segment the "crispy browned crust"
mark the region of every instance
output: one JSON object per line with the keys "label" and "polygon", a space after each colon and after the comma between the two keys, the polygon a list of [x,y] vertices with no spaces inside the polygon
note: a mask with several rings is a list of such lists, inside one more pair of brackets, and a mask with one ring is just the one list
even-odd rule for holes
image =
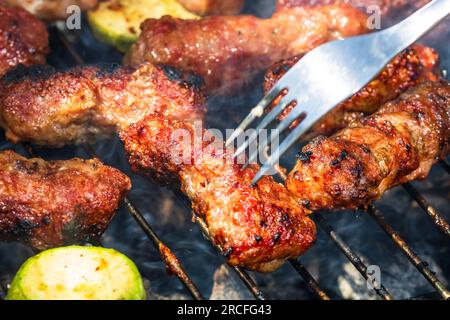
{"label": "crispy browned crust", "polygon": [[328,5],[338,3],[346,3],[363,10],[365,12],[372,7],[373,8],[379,8],[379,9],[383,15],[383,17],[396,15],[399,11],[410,11],[419,8],[431,0],[276,0],[276,6],[277,10],[284,8],[316,6]]}
{"label": "crispy browned crust", "polygon": [[4,6],[0,3],[0,77],[8,71],[20,64],[29,65],[37,64],[45,62],[45,57],[48,52],[48,35],[47,30],[44,24],[33,16],[24,10],[19,8],[12,8]]}
{"label": "crispy browned crust", "polygon": [[[318,6],[329,5],[339,3],[343,3],[348,4],[374,17],[375,14],[380,14],[380,19],[381,27],[388,27],[399,22],[412,14],[431,0],[277,0],[276,5],[277,10],[280,10],[284,8],[303,7],[308,7],[313,8]],[[431,43],[435,43],[441,39],[444,39],[450,35],[450,20],[446,19],[427,34],[427,36],[423,39],[427,41],[431,40]],[[370,23],[375,22],[371,18]]]}
{"label": "crispy browned crust", "polygon": [[142,33],[125,58],[125,65],[135,65],[147,61],[157,64],[171,65],[200,75],[204,78],[208,90],[213,93],[225,93],[241,86],[278,61],[306,52],[327,41],[366,32],[366,16],[358,10],[346,5],[335,5],[315,8],[292,8],[281,10],[268,19],[262,19],[252,16],[220,16],[208,17],[198,20],[183,20],[165,16],[160,19],[148,19],[141,25]]}
{"label": "crispy browned crust", "polygon": [[82,10],[86,10],[91,9],[95,7],[98,1],[96,0],[0,0],[0,1],[12,6],[16,6],[21,7],[25,9],[34,15],[41,19],[48,20],[57,20],[64,19],[74,13],[72,10],[67,11],[70,6],[74,5]]}
{"label": "crispy browned crust", "polygon": [[130,190],[131,186],[129,178],[117,170],[104,165],[98,160],[87,160],[75,159],[63,161],[51,161],[47,162],[41,159],[27,159],[11,151],[2,151],[0,157],[0,239],[8,241],[20,241],[36,249],[41,250],[84,241],[94,241],[98,239],[107,227],[126,192]]}
{"label": "crispy browned crust", "polygon": [[450,136],[450,84],[444,81],[425,82],[401,95],[398,99],[387,103],[376,113],[350,125],[329,138],[319,137],[303,148],[296,165],[289,175],[286,186],[304,204],[314,210],[336,208],[354,208],[367,205],[382,196],[385,191],[399,184],[418,179],[424,179],[428,174],[432,165],[449,152]]}
{"label": "crispy browned crust", "polygon": [[[314,126],[304,138],[306,140],[318,135],[328,135],[340,129],[345,127],[351,122],[373,113],[384,103],[394,99],[408,89],[426,80],[437,81],[437,77],[438,55],[433,49],[419,45],[414,45],[397,56],[391,63],[387,65],[380,75],[348,100],[341,104],[329,114],[321,121]],[[271,67],[266,74],[264,84],[264,91],[267,93],[275,84],[302,56],[295,57],[278,63]],[[284,111],[279,118],[284,119],[296,105],[290,105]],[[291,127],[297,125],[299,121],[295,121]]]}
{"label": "crispy browned crust", "polygon": [[[241,166],[233,163],[229,155],[222,151],[223,143],[219,138],[213,143],[217,147],[215,153],[202,152],[213,146],[212,137],[207,133],[194,129],[194,124],[156,116],[150,116],[137,124],[133,125],[121,134],[132,169],[164,184],[181,184],[181,188],[191,201],[194,212],[206,220],[212,240],[223,248],[226,256],[231,264],[263,272],[272,271],[281,266],[286,259],[298,257],[313,244],[316,234],[315,226],[284,186],[274,181],[272,177],[265,177],[254,187],[249,186],[258,169],[256,166],[242,170]],[[179,143],[175,137],[175,133],[187,133],[184,143]],[[201,138],[204,133],[204,142],[198,146],[194,143],[194,134]],[[179,161],[181,156],[196,161],[185,163]]]}
{"label": "crispy browned crust", "polygon": [[114,66],[76,68],[65,72],[58,72],[49,67],[40,66],[15,70],[7,74],[0,82],[0,120],[8,139],[14,142],[29,141],[39,144],[56,147],[66,144],[84,142],[94,137],[111,134],[116,130],[122,130],[141,119],[147,114],[154,113],[166,116],[170,115],[183,120],[192,120],[203,116],[205,104],[201,81],[193,75],[181,73],[171,67],[155,67],[148,62],[135,69]]}
{"label": "crispy browned crust", "polygon": [[235,15],[239,13],[243,8],[245,0],[176,0],[179,2],[187,9],[200,15]]}

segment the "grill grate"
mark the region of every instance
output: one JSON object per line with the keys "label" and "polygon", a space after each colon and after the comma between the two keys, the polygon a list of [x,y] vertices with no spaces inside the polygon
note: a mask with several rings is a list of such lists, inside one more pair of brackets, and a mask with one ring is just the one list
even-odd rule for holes
{"label": "grill grate", "polygon": [[[130,199],[126,197],[124,204],[129,213],[136,221],[158,251],[168,270],[175,274],[194,299],[203,300],[203,296],[185,270],[180,262],[158,236],[139,210]],[[391,239],[399,250],[406,255],[411,263],[437,291],[423,296],[424,297],[435,297],[436,293],[443,299],[450,299],[450,292],[428,266],[426,262],[419,257],[386,220],[382,211],[373,205],[368,208],[368,213]],[[368,279],[367,266],[362,260],[339,235],[323,215],[316,212],[313,216],[322,230],[329,236],[332,241],[359,272],[363,278]],[[432,220],[437,227],[446,235],[450,236],[450,227],[441,214],[410,184],[405,184],[403,187],[409,195],[423,210]],[[302,278],[311,292],[319,299],[326,300],[330,299],[329,295],[322,289],[317,281],[298,259],[289,260],[291,266]],[[249,274],[241,268],[230,266],[257,300],[266,300],[267,298]],[[84,64],[84,60],[61,30],[57,29],[56,35],[59,41],[76,63],[80,65]],[[394,298],[382,284],[376,292],[381,299],[390,300]],[[194,214],[195,219],[207,239],[209,239],[208,231],[205,222],[199,217]],[[97,156],[90,146],[83,146],[85,153],[90,156]],[[440,161],[440,165],[450,175],[450,165],[445,161]],[[186,198],[180,194],[175,193],[178,199],[186,204]],[[36,155],[32,148],[25,146],[31,155]],[[219,253],[223,254],[222,248],[213,244]],[[7,290],[0,285],[0,295]]]}
{"label": "grill grate", "polygon": [[[450,293],[429,267],[409,246],[385,219],[381,210],[372,205],[369,207],[368,212],[383,230],[388,234],[395,244],[408,258],[411,262],[420,272],[428,282],[434,286],[440,296],[444,299],[450,299]],[[316,212],[314,216],[318,222],[320,227],[324,230],[333,242],[355,267],[364,279],[368,279],[367,266],[362,260],[345,242],[336,232],[322,214]],[[437,210],[433,208],[423,196],[410,183],[403,186],[408,193],[431,218],[436,225],[443,232],[448,235],[450,228],[448,224]],[[312,293],[313,293],[320,299],[326,300],[330,299],[327,293],[321,289],[318,283],[304,266],[297,260],[291,260],[290,263],[297,272],[303,279]],[[132,216],[136,219],[143,230],[159,250],[161,242],[153,231],[151,227],[142,215],[135,207],[129,199],[125,200],[127,208]],[[250,291],[255,298],[259,300],[265,300],[266,298],[255,282],[247,272],[241,268],[237,267],[232,268]],[[61,42],[75,61],[79,64],[84,64],[83,60],[62,31],[59,28],[57,34]],[[201,295],[193,282],[185,272],[181,274],[175,273],[183,283],[195,299],[202,299]],[[382,284],[376,291],[379,297],[385,300],[390,300],[394,298]],[[205,222],[199,217],[194,214],[195,220],[202,230],[208,240],[210,240]],[[447,172],[450,172],[450,167],[446,161],[439,162]],[[186,204],[186,198],[177,193],[178,198]],[[220,254],[224,254],[221,248],[213,244]],[[88,150],[90,154],[93,155],[92,150]]]}

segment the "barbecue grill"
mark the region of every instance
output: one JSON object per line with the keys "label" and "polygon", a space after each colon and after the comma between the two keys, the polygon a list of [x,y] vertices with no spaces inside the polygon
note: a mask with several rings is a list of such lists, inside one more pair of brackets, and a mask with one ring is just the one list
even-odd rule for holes
{"label": "barbecue grill", "polygon": [[[448,211],[450,188],[449,180],[450,166],[449,161],[441,161],[434,169],[428,181],[404,185],[389,192],[378,202],[363,212],[314,213],[313,218],[319,226],[318,243],[303,257],[290,261],[283,269],[275,274],[260,274],[250,273],[238,267],[230,267],[232,271],[224,274],[240,280],[237,286],[239,296],[263,300],[271,298],[316,298],[326,300],[333,298],[371,298],[371,292],[380,299],[389,300],[399,298],[424,299],[450,299],[450,290],[446,287],[450,281],[450,229]],[[174,193],[156,186],[130,172],[119,141],[98,141],[92,144],[79,147],[67,147],[61,150],[49,150],[28,145],[11,146],[2,136],[1,149],[14,148],[24,154],[51,159],[61,159],[75,156],[100,158],[106,163],[117,167],[132,177],[134,189],[126,199],[114,222],[103,238],[103,245],[115,247],[134,259],[149,282],[150,297],[157,297],[205,299],[212,287],[214,267],[225,261],[219,255],[227,255],[217,245],[213,251],[201,236],[201,231],[208,240],[208,233],[204,222],[193,214],[196,225],[190,223],[185,217],[190,211],[189,201],[179,192]],[[65,68],[75,65],[116,62],[120,63],[121,55],[112,49],[99,43],[93,36],[85,20],[81,30],[67,31],[63,23],[49,26],[52,51],[48,62],[59,68]],[[257,99],[262,96],[260,84],[234,98],[211,98],[206,126],[222,129],[235,127]],[[0,295],[6,291],[6,285],[19,265],[32,252],[19,245],[3,243],[0,247]],[[372,291],[366,289],[358,293],[365,285],[365,280],[371,277],[370,265],[381,265],[381,284]],[[253,1],[246,11],[263,15],[270,11],[270,6],[259,1]],[[385,277],[396,278],[397,273],[392,273],[393,269],[404,270],[409,276],[399,277],[392,288],[384,282]],[[434,46],[441,54],[445,50],[443,65],[449,67],[448,48]],[[439,265],[429,265],[423,257],[438,256]],[[136,221],[141,230],[137,231],[129,216]],[[163,263],[170,277],[161,272]],[[430,243],[423,251],[421,246],[426,242]],[[422,241],[409,241],[422,236]],[[387,262],[392,254],[395,262]],[[295,159],[292,153],[285,158]],[[286,167],[292,167],[292,163],[286,162]],[[353,289],[350,280],[357,284]],[[398,253],[408,259],[398,258]],[[427,195],[418,190],[425,190]]]}

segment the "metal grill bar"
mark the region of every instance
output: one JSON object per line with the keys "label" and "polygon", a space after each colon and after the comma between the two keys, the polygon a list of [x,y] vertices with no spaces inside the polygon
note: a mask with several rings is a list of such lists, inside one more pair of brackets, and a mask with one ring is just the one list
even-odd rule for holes
{"label": "metal grill bar", "polygon": [[[252,279],[248,273],[241,268],[236,266],[230,266],[237,274],[254,296],[258,300],[266,300],[266,297],[258,287],[254,280]],[[199,217],[193,211],[193,216],[195,217],[195,221],[200,227],[204,235],[207,239],[220,254],[224,255],[223,249],[212,241],[205,221]]]}
{"label": "metal grill bar", "polygon": [[185,287],[196,300],[204,300],[204,298],[196,286],[187,274],[179,261],[171,252],[161,241],[148,223],[140,212],[139,212],[128,198],[124,198],[124,202],[129,212],[132,216],[138,223],[141,227],[147,236],[153,243],[160,253],[161,257],[164,261],[169,271],[177,276]]}
{"label": "metal grill bar", "polygon": [[306,282],[309,288],[319,299],[324,300],[331,300],[327,293],[322,290],[317,282],[305,267],[296,259],[291,259],[289,261],[291,265],[299,274]]}
{"label": "metal grill bar", "polygon": [[[367,267],[358,255],[354,253],[351,249],[343,240],[333,229],[324,217],[319,213],[315,213],[314,215],[318,221],[323,230],[329,235],[332,240],[349,260],[363,277],[367,280],[368,278],[367,271]],[[394,298],[381,283],[380,288],[375,288],[376,293],[384,300],[393,300]]]}
{"label": "metal grill bar", "polygon": [[420,258],[409,246],[398,233],[392,227],[385,219],[384,214],[377,208],[373,205],[370,205],[368,211],[368,212],[375,220],[380,226],[389,236],[394,242],[408,258],[424,277],[432,284],[443,299],[450,299],[450,292],[445,287],[441,281],[437,278],[434,272],[430,270],[427,263]]}
{"label": "metal grill bar", "polygon": [[419,205],[427,214],[433,221],[434,223],[445,235],[450,236],[450,226],[440,213],[436,209],[432,207],[426,199],[420,194],[418,190],[409,183],[404,183],[403,187],[408,193]]}

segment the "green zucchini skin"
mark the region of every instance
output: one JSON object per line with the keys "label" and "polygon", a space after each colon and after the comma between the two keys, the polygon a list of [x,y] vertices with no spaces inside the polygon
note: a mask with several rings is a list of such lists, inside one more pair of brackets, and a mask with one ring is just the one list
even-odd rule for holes
{"label": "green zucchini skin", "polygon": [[129,258],[115,250],[98,247],[68,246],[44,251],[28,259],[20,268],[12,282],[6,298],[8,300],[146,300],[146,294],[141,276],[135,264]]}

